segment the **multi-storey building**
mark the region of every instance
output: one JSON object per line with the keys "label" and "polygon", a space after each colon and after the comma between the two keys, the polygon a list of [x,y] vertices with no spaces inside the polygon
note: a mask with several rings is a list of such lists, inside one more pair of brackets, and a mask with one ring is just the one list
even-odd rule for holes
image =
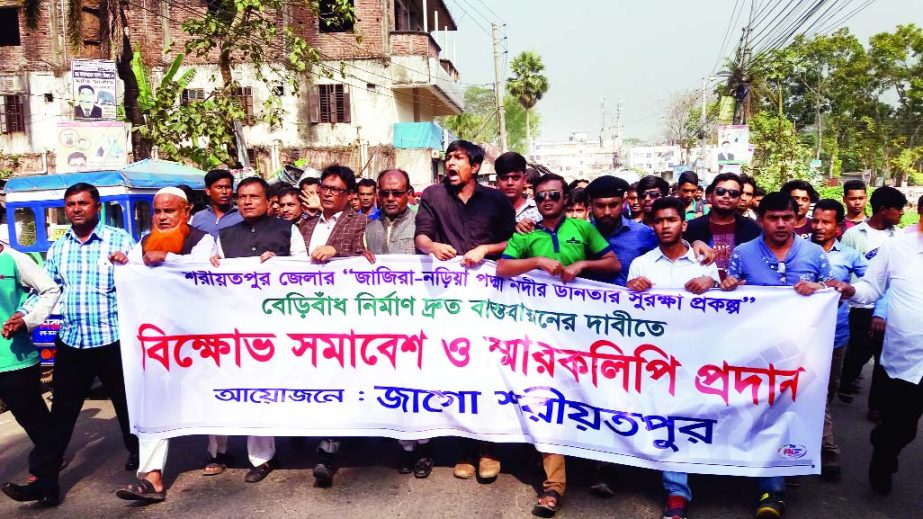
{"label": "multi-storey building", "polygon": [[[266,86],[251,65],[233,66],[232,77],[241,85],[242,104],[249,113],[258,112],[267,98],[278,97],[287,112],[280,127],[274,130],[249,118],[241,122],[244,147],[252,164],[265,175],[301,158],[316,170],[335,162],[350,166],[366,177],[388,167],[402,167],[411,173],[414,186],[421,188],[432,181],[438,171],[440,155],[445,146],[443,130],[434,122],[434,117],[461,113],[464,103],[457,70],[437,42],[439,33],[458,29],[444,0],[354,0],[355,20],[349,23],[320,23],[331,1],[320,0],[319,16],[299,8],[273,14],[281,25],[289,27],[320,53],[322,61],[307,72],[297,93],[283,84]],[[74,107],[70,69],[74,58],[112,59],[105,27],[106,0],[81,0],[82,48],[76,52],[68,45],[67,0],[42,1],[36,30],[27,28],[20,0],[0,0],[0,153],[7,158],[14,156],[18,173],[53,172],[59,158],[54,156],[57,123],[73,119]],[[132,46],[152,70],[153,84],[188,40],[181,23],[204,15],[210,4],[202,0],[120,0]],[[197,73],[180,102],[196,102],[220,84],[216,51],[205,58],[186,56],[183,68],[194,67]],[[285,58],[281,42],[267,47],[267,55]]]}

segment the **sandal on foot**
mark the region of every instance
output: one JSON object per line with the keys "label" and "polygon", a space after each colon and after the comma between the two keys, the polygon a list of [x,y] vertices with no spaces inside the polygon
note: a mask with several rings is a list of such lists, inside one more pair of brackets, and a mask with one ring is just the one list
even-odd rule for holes
{"label": "sandal on foot", "polygon": [[116,496],[122,499],[132,501],[142,501],[151,503],[164,501],[166,496],[166,491],[157,491],[151,482],[145,479],[140,479],[135,482],[117,491]]}
{"label": "sandal on foot", "polygon": [[218,453],[215,457],[210,459],[202,471],[202,474],[206,476],[212,476],[220,474],[226,471],[230,462],[229,456],[225,453]]}
{"label": "sandal on foot", "polygon": [[562,497],[557,491],[551,490],[545,490],[540,496],[537,504],[533,508],[531,513],[535,516],[545,518],[551,518],[560,510]]}

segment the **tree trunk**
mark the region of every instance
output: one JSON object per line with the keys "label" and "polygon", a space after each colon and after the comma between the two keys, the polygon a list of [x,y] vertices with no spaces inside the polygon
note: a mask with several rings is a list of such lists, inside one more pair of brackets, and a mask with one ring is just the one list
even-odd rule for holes
{"label": "tree trunk", "polygon": [[[223,47],[219,56],[219,67],[224,87],[229,88],[233,81],[231,71],[231,48]],[[227,145],[227,152],[230,158],[230,164],[233,168],[238,169],[242,167],[239,160],[239,152],[236,138],[233,138]],[[233,121],[227,121],[227,128],[228,134],[236,136],[237,134]]]}
{"label": "tree trunk", "polygon": [[131,61],[133,54],[130,41],[127,35],[123,33],[122,38],[122,48],[121,55],[116,64],[118,73],[124,84],[124,105],[126,117],[132,123],[132,131],[131,135],[133,158],[136,161],[150,158],[152,149],[151,142],[143,138],[138,130],[145,122],[138,103],[139,93],[139,88],[137,80],[131,68]]}
{"label": "tree trunk", "polygon": [[530,108],[526,108],[525,113],[526,139],[526,156],[527,158],[531,155],[532,151],[532,144],[530,122]]}

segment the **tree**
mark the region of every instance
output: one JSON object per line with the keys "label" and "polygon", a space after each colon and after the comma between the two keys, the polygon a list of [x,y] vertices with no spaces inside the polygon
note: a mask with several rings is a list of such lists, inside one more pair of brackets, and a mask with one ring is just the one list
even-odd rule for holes
{"label": "tree", "polygon": [[227,153],[227,144],[233,141],[235,135],[229,132],[226,123],[227,117],[241,118],[245,116],[238,104],[222,97],[211,97],[200,102],[178,103],[182,93],[198,72],[194,69],[187,69],[183,74],[177,75],[185,55],[176,56],[155,90],[148,82],[148,72],[143,65],[140,53],[135,53],[133,60],[133,70],[139,84],[139,104],[144,116],[145,124],[137,129],[140,135],[158,147],[159,154],[165,159],[192,162],[201,169],[211,169],[221,164],[230,162],[231,158]]}
{"label": "tree", "polygon": [[[231,77],[234,65],[246,64],[252,67],[256,77],[272,91],[280,82],[286,82],[296,93],[308,69],[321,61],[321,55],[304,40],[281,22],[282,12],[291,9],[303,9],[316,12],[318,5],[315,0],[208,0],[205,14],[200,18],[189,18],[183,24],[183,29],[190,37],[186,44],[186,53],[207,59],[217,49],[219,71],[223,85],[209,96],[216,107],[236,105],[232,111],[239,112],[243,110],[239,100],[239,84]],[[354,20],[351,0],[331,0],[328,4],[332,11],[325,12],[321,22],[330,24]],[[264,104],[262,113],[253,117],[275,128],[281,121],[283,111],[277,97],[271,95]],[[225,143],[229,157],[236,162],[239,152],[234,139]],[[228,117],[225,123],[229,134],[236,134],[235,123],[238,119]]]}
{"label": "tree", "polygon": [[526,151],[531,152],[532,145],[530,123],[530,112],[538,102],[549,89],[549,82],[542,72],[545,68],[539,55],[532,51],[524,51],[512,60],[511,67],[513,74],[507,81],[507,90],[521,105],[525,109]]}
{"label": "tree", "polygon": [[691,150],[698,146],[703,135],[707,136],[715,134],[717,130],[718,104],[714,102],[706,104],[706,119],[704,128],[702,124],[701,91],[691,90],[674,95],[669,102],[664,117],[666,130],[665,135],[666,139],[681,148],[684,162],[689,160]]}
{"label": "tree", "polygon": [[[478,86],[469,86],[464,93],[466,111],[460,115],[447,116],[440,119],[441,123],[460,138],[474,142],[489,142],[497,144],[498,134],[497,110],[495,104],[495,94],[492,89]],[[527,135],[537,135],[541,119],[535,114],[528,118],[529,130],[526,130],[526,110],[513,96],[505,96],[504,106],[507,123],[507,137],[509,149],[525,155],[527,151]]]}

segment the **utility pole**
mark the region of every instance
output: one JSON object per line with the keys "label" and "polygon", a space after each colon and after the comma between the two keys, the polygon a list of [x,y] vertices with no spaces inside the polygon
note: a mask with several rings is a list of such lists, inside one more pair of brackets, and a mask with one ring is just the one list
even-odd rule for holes
{"label": "utility pole", "polygon": [[706,93],[708,77],[707,76],[702,79],[701,105],[700,124],[700,143],[701,151],[700,158],[705,162],[706,148]]}
{"label": "utility pole", "polygon": [[492,24],[492,34],[494,55],[495,81],[495,88],[496,102],[499,124],[499,144],[501,152],[507,152],[507,140],[505,111],[503,102],[504,86],[504,81],[502,73],[500,39],[500,27],[496,24]]}

